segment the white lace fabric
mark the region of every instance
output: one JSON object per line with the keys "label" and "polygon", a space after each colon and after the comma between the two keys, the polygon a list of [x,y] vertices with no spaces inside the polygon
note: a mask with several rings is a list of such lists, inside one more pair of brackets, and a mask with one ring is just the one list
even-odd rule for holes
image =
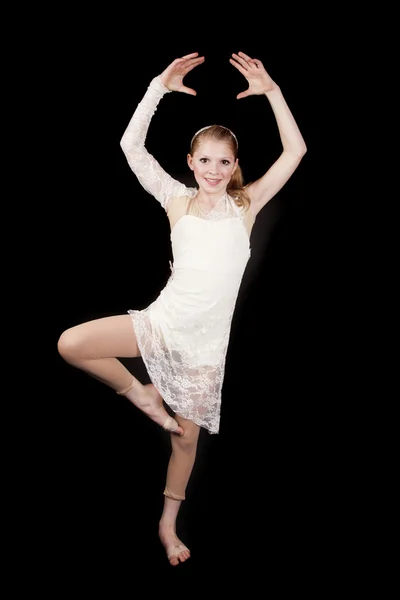
{"label": "white lace fabric", "polygon": [[168,90],[155,77],[137,108],[120,143],[131,168],[145,189],[157,199],[169,214],[171,225],[171,239],[174,261],[171,276],[156,300],[143,310],[129,310],[142,357],[151,380],[166,402],[175,413],[198,424],[212,433],[218,433],[220,425],[221,393],[232,317],[243,274],[250,255],[249,238],[244,226],[241,211],[226,193],[208,214],[199,205],[195,197],[197,189],[188,187],[170,177],[144,147],[147,131],[159,101]]}
{"label": "white lace fabric", "polygon": [[194,196],[198,191],[194,188],[190,188],[174,179],[162,169],[158,162],[145,148],[145,141],[151,119],[156,111],[158,104],[163,96],[170,92],[161,82],[160,78],[156,77],[151,82],[142,100],[138,105],[121,140],[121,146],[130,167],[145,190],[159,201],[163,208],[167,210],[169,198],[176,196]]}

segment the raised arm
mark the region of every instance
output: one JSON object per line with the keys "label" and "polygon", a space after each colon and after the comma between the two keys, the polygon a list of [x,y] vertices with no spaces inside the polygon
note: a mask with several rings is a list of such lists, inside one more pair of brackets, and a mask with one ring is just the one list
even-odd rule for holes
{"label": "raised arm", "polygon": [[289,179],[297,168],[307,150],[304,139],[279,87],[268,74],[260,60],[251,58],[242,52],[233,55],[230,61],[248,81],[248,89],[238,94],[237,99],[244,98],[251,95],[265,95],[270,103],[276,119],[283,148],[281,155],[266,172],[263,176],[248,186],[247,190],[251,199],[252,212],[255,217],[265,205],[284,185]]}
{"label": "raised arm", "polygon": [[170,91],[181,91],[189,94],[196,95],[195,91],[183,85],[183,78],[185,74],[205,59],[194,60],[198,52],[180,59],[176,59],[163,73],[152,80],[143,98],[137,107],[122,137],[120,144],[130,167],[145,190],[156,198],[166,211],[170,197],[190,195],[192,191],[184,185],[167,174],[157,161],[145,148],[145,141],[151,120],[162,97]]}

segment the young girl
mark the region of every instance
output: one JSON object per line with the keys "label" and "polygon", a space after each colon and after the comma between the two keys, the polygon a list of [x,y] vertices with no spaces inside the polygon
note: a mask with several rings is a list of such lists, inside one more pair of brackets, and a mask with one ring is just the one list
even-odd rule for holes
{"label": "young girl", "polygon": [[[152,117],[162,97],[170,91],[196,95],[195,90],[184,85],[184,76],[205,61],[196,52],[174,60],[159,76],[152,80],[122,137],[121,146],[130,167],[142,185],[164,207],[170,223],[173,258],[172,273],[166,285],[154,302],[144,310],[129,310],[128,314],[97,319],[65,330],[58,340],[58,351],[65,360],[123,395],[155,422],[171,433],[172,450],[166,476],[164,507],[159,526],[159,536],[172,566],[190,558],[190,551],[176,535],[176,520],[194,464],[200,427],[215,435],[219,430],[222,386],[232,318],[240,285],[250,254],[250,234],[258,213],[288,180],[297,168],[306,151],[304,140],[280,89],[268,74],[260,60],[251,58],[242,52],[232,55],[230,62],[247,80],[248,88],[237,95],[238,99],[258,94],[268,100],[275,116],[282,144],[282,153],[262,177],[245,187],[238,159],[239,143],[234,133],[222,125],[209,125],[193,135],[187,157],[188,168],[192,170],[197,186],[191,188],[170,177],[145,147],[145,140]],[[151,384],[142,385],[117,358],[142,357],[150,378]]]}

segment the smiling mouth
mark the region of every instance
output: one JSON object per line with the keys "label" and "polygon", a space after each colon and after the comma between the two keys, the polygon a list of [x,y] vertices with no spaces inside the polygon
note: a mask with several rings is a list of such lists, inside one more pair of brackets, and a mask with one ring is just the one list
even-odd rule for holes
{"label": "smiling mouth", "polygon": [[205,178],[206,181],[212,185],[214,185],[218,184],[221,180],[222,179],[213,179]]}

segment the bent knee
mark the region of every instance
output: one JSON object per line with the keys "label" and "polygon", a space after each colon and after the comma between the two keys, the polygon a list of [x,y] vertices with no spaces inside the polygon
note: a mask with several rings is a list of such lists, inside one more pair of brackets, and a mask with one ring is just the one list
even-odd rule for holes
{"label": "bent knee", "polygon": [[81,344],[79,338],[73,327],[64,331],[61,335],[58,340],[57,347],[59,353],[65,360],[70,361],[79,356],[79,352]]}

